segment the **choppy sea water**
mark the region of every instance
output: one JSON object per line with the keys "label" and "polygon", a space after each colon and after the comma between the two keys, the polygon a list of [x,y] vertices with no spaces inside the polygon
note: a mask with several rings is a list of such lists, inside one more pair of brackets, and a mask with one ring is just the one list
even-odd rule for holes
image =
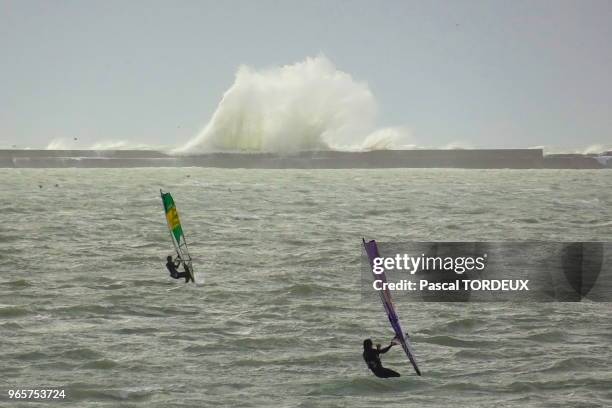
{"label": "choppy sea water", "polygon": [[[361,237],[390,241],[431,240],[610,240],[612,236],[612,179],[610,171],[430,170],[233,170],[189,169],[122,169],[0,170],[3,203],[0,225],[0,406],[26,406],[6,399],[8,388],[65,388],[68,404],[80,407],[218,407],[334,407],[543,406],[612,406],[612,304],[487,304],[397,303],[400,315],[411,336],[424,377],[417,378],[399,347],[383,356],[383,364],[402,373],[399,379],[379,380],[368,371],[360,356],[363,338],[370,337],[383,344],[393,337],[380,304],[362,300],[360,282]],[[185,285],[166,276],[164,257],[172,252],[159,195],[159,188],[173,192],[197,270],[207,280],[204,286]]]}

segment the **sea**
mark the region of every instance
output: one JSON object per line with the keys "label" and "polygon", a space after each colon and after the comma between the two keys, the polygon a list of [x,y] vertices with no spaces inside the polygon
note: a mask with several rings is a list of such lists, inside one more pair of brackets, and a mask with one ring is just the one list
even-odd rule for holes
{"label": "sea", "polygon": [[[396,299],[397,311],[410,335],[423,376],[417,377],[402,350],[396,346],[383,356],[383,364],[401,373],[400,379],[377,379],[367,368],[361,355],[365,337],[384,345],[394,336],[380,303],[362,295],[360,276],[361,238],[383,241],[609,241],[612,237],[612,170],[462,170],[456,169],[280,170],[183,168],[151,168],[143,169],[0,169],[0,188],[3,204],[0,213],[0,406],[146,407],[151,408],[186,407],[612,407],[612,305],[608,303],[411,303]],[[171,191],[177,205],[200,285],[170,279],[164,260],[173,251],[158,190]],[[58,400],[10,400],[10,390],[63,389],[65,397]]]}

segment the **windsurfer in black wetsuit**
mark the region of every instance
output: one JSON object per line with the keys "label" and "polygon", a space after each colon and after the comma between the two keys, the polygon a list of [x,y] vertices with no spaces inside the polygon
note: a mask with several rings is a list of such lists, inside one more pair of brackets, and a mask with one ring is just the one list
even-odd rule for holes
{"label": "windsurfer in black wetsuit", "polygon": [[[185,284],[191,280],[193,283],[193,279],[186,263],[185,263],[179,258],[175,261],[173,261],[172,256],[168,256],[166,266],[169,272],[171,277],[175,279],[185,278]],[[182,262],[185,270],[184,272],[178,272],[177,268],[179,267]]]}
{"label": "windsurfer in black wetsuit", "polygon": [[372,346],[372,339],[366,339],[363,343],[363,357],[368,367],[377,377],[381,378],[400,377],[400,374],[393,370],[383,367],[380,359],[379,355],[387,352],[394,344],[393,342],[388,346],[382,349],[379,343],[375,350]]}

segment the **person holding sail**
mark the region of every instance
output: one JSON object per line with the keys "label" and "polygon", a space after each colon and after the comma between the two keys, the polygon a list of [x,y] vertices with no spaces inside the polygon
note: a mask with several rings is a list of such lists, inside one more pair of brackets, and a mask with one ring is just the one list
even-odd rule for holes
{"label": "person holding sail", "polygon": [[[185,283],[188,283],[190,280],[194,282],[192,275],[187,264],[188,263],[183,262],[181,258],[179,256],[175,262],[171,255],[167,256],[167,261],[166,266],[172,278],[175,279],[185,278]],[[183,264],[184,272],[178,272],[177,268],[179,267],[182,262]]]}
{"label": "person holding sail", "polygon": [[380,354],[386,353],[396,343],[393,341],[386,347],[381,349],[381,345],[378,343],[376,348],[371,347],[373,344],[371,339],[366,339],[363,343],[363,357],[368,367],[377,377],[381,378],[400,377],[400,374],[393,370],[383,367],[380,358]]}

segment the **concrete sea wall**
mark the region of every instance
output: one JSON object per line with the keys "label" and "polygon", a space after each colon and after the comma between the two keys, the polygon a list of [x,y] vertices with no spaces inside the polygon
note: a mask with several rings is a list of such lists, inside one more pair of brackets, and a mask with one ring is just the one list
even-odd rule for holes
{"label": "concrete sea wall", "polygon": [[0,168],[117,168],[142,167],[202,167],[283,169],[287,168],[306,169],[362,168],[461,168],[484,169],[508,168],[517,169],[562,168],[601,168],[610,167],[610,162],[596,160],[593,156],[569,155],[544,156],[542,149],[500,149],[480,150],[472,149],[450,150],[384,150],[364,152],[312,151],[292,154],[250,153],[216,153],[186,156],[172,156],[158,151],[128,150],[0,150]]}

